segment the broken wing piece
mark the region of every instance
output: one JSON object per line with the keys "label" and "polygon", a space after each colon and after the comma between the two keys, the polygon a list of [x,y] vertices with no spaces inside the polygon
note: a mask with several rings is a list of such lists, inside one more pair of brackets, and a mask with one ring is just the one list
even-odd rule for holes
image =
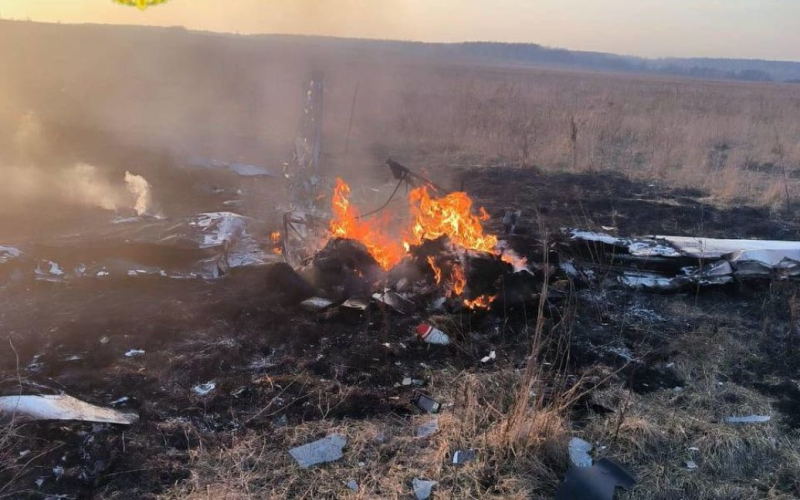
{"label": "broken wing piece", "polygon": [[0,397],[0,421],[8,421],[15,419],[22,421],[45,421],[49,420],[78,421],[127,425],[135,423],[139,417],[134,413],[124,413],[112,409],[95,406],[67,395],[24,395],[20,396],[8,396]]}

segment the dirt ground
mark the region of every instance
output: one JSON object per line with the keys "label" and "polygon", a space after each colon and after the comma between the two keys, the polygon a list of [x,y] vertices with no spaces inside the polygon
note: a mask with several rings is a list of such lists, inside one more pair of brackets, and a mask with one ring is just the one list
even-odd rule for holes
{"label": "dirt ground", "polygon": [[[4,347],[0,352],[0,391],[4,394],[63,391],[87,402],[119,408],[138,412],[141,420],[131,427],[75,423],[32,423],[0,429],[0,498],[410,498],[412,478],[436,479],[435,498],[552,498],[567,468],[566,441],[579,435],[595,446],[594,457],[607,456],[627,465],[640,482],[620,498],[794,498],[800,494],[800,385],[797,285],[785,282],[741,283],[677,294],[656,294],[625,289],[602,274],[603,262],[586,262],[597,278],[572,282],[559,272],[552,274],[541,327],[547,342],[535,361],[537,373],[521,418],[515,420],[537,322],[537,300],[505,311],[460,313],[434,318],[457,339],[453,346],[429,346],[414,338],[413,327],[435,315],[421,308],[408,316],[373,306],[361,316],[321,316],[281,302],[261,268],[244,268],[214,282],[135,278],[112,282],[30,283],[0,289],[0,317]],[[671,190],[608,173],[545,174],[533,169],[464,167],[455,180],[493,216],[487,227],[499,234],[502,215],[509,208],[523,210],[519,235],[509,238],[513,247],[539,265],[545,240],[555,260],[569,258],[570,250],[560,243],[560,227],[602,228],[619,235],[663,234],[800,240],[800,225],[792,218],[774,219],[768,210],[744,206],[718,208],[696,190]],[[299,470],[286,450],[333,432],[348,437],[342,461]],[[415,429],[429,419],[412,402],[422,392],[443,403],[435,435],[416,438]],[[721,422],[726,415],[770,414],[769,423],[735,426]],[[460,468],[449,463],[454,450],[475,449],[479,459]],[[206,396],[197,395],[192,388],[212,381],[216,387]],[[130,349],[144,349],[142,356],[125,357]],[[495,360],[480,361],[494,350]],[[403,386],[404,377],[420,381]],[[357,491],[343,484],[356,480]]]}

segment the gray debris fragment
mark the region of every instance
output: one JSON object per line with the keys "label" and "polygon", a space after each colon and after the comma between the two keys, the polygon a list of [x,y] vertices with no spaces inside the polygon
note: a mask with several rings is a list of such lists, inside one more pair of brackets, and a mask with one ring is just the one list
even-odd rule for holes
{"label": "gray debris fragment", "polygon": [[692,460],[687,460],[684,462],[687,470],[696,470],[698,467],[696,463]]}
{"label": "gray debris fragment", "polygon": [[436,481],[424,480],[418,478],[414,478],[412,482],[413,491],[415,496],[417,500],[425,500],[429,498],[432,492],[433,487],[438,484]]}
{"label": "gray debris fragment", "polygon": [[622,466],[607,458],[602,458],[590,467],[572,467],[568,470],[562,483],[556,493],[555,500],[613,500],[616,488],[620,487],[626,490],[630,489],[636,482],[635,477]]}
{"label": "gray debris fragment", "polygon": [[724,418],[725,423],[732,424],[764,423],[769,422],[772,416],[764,415],[751,415],[749,416],[730,416]]}
{"label": "gray debris fragment", "polygon": [[424,411],[428,413],[438,413],[441,407],[441,404],[433,399],[423,394],[419,396],[415,402],[418,407]]}
{"label": "gray debris fragment", "polygon": [[416,431],[415,435],[422,438],[431,436],[437,432],[438,428],[438,418],[434,418],[429,421],[419,426]]}
{"label": "gray debris fragment", "polygon": [[289,452],[292,456],[302,468],[307,468],[316,464],[329,462],[337,460],[343,456],[342,449],[347,443],[346,438],[340,435],[334,434],[319,440],[300,446],[293,448]]}
{"label": "gray debris fragment", "polygon": [[125,356],[130,358],[133,357],[145,354],[145,350],[137,349],[131,349],[125,353]]}
{"label": "gray debris fragment", "polygon": [[376,293],[372,295],[373,299],[388,306],[397,312],[404,315],[412,313],[416,309],[416,305],[414,303],[395,292],[387,289],[382,293]]}
{"label": "gray debris fragment", "polygon": [[474,450],[458,450],[453,454],[452,463],[455,465],[461,465],[477,458],[477,452]]}
{"label": "gray debris fragment", "polygon": [[591,467],[593,463],[592,457],[588,454],[592,449],[592,445],[581,438],[573,437],[570,441],[568,447],[570,462],[577,467]]}
{"label": "gray debris fragment", "polygon": [[348,488],[354,491],[358,491],[359,487],[358,483],[354,480],[350,480],[345,483]]}
{"label": "gray debris fragment", "polygon": [[322,311],[328,308],[334,304],[334,302],[328,299],[320,297],[312,297],[300,303],[300,307],[308,311],[313,312],[317,312]]}

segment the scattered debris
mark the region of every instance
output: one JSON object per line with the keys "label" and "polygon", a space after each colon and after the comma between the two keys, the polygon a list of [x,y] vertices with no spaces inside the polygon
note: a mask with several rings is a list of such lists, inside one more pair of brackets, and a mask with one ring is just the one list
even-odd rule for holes
{"label": "scattered debris", "polygon": [[592,449],[592,445],[588,442],[580,438],[574,437],[570,440],[568,447],[570,462],[577,467],[591,467],[593,463],[592,457],[588,454]]}
{"label": "scattered debris", "polygon": [[738,424],[761,423],[765,423],[771,420],[771,416],[765,415],[751,415],[749,416],[730,416],[724,418],[725,423],[732,424]]}
{"label": "scattered debris", "polygon": [[114,406],[126,403],[128,400],[129,402],[129,398],[130,397],[124,396],[108,403],[113,406]]}
{"label": "scattered debris", "polygon": [[439,483],[435,481],[423,480],[418,478],[414,478],[412,482],[412,486],[414,494],[417,500],[424,500],[428,499],[431,495],[433,487]]}
{"label": "scattered debris", "polygon": [[449,336],[440,330],[428,324],[422,323],[416,328],[416,332],[423,341],[430,344],[448,345],[452,342]]}
{"label": "scattered debris", "polygon": [[131,349],[125,353],[125,356],[130,358],[133,357],[143,355],[145,354],[145,350],[137,349]]}
{"label": "scattered debris", "polygon": [[16,418],[23,421],[39,421],[54,420],[79,421],[128,425],[135,423],[138,419],[138,415],[131,413],[123,413],[116,410],[95,406],[66,395],[24,395],[22,396],[6,396],[0,397],[0,420],[12,419]]}
{"label": "scattered debris", "polygon": [[684,462],[687,470],[696,470],[698,467],[696,463],[692,460],[687,460]]}
{"label": "scattered debris", "polygon": [[216,388],[216,384],[213,382],[209,382],[197,385],[192,388],[193,392],[199,396],[205,396],[212,392]]}
{"label": "scattered debris", "polygon": [[313,312],[319,312],[331,307],[334,303],[333,301],[325,298],[319,297],[314,297],[307,299],[300,303],[300,307],[308,311]]}
{"label": "scattered debris", "polygon": [[459,450],[453,453],[452,463],[455,465],[461,465],[477,458],[477,452],[474,450]]}
{"label": "scattered debris", "polygon": [[496,359],[496,351],[492,350],[489,355],[483,357],[480,361],[483,363],[488,363],[488,362]]}
{"label": "scattered debris", "polygon": [[289,452],[296,461],[300,467],[305,468],[321,463],[331,462],[339,459],[343,456],[342,449],[347,443],[346,438],[340,435],[334,434],[319,440],[300,446],[293,448]]}
{"label": "scattered debris", "polygon": [[441,407],[440,403],[427,396],[421,393],[415,401],[415,403],[419,408],[428,413],[438,413]]}
{"label": "scattered debris", "polygon": [[359,487],[358,483],[354,480],[351,479],[345,483],[347,487],[351,490],[356,491],[358,491]]}
{"label": "scattered debris", "polygon": [[419,426],[416,431],[415,436],[423,438],[431,436],[437,432],[438,428],[438,418],[434,418]]}
{"label": "scattered debris", "polygon": [[564,479],[556,493],[555,500],[613,500],[616,488],[621,487],[626,490],[630,489],[637,481],[632,474],[619,464],[607,458],[602,458],[590,467],[571,467],[567,472]]}
{"label": "scattered debris", "polygon": [[412,313],[416,308],[415,304],[394,291],[386,290],[381,293],[376,293],[372,295],[373,299],[390,307],[399,313],[404,315]]}

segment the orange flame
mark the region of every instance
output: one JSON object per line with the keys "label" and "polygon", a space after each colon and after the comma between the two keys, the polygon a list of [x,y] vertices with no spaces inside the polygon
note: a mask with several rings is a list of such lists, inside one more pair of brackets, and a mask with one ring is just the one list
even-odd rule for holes
{"label": "orange flame", "polygon": [[423,186],[412,190],[409,195],[409,200],[414,221],[410,231],[408,244],[418,245],[425,239],[433,240],[442,236],[447,236],[456,245],[467,249],[488,252],[494,252],[498,241],[496,236],[483,234],[482,221],[488,220],[489,216],[483,208],[479,208],[479,215],[473,215],[472,210],[472,200],[463,192],[453,192],[442,198],[431,198],[427,188]]}
{"label": "orange flame", "polygon": [[349,199],[350,193],[350,188],[341,178],[337,178],[332,201],[333,218],[330,222],[330,232],[334,237],[347,238],[362,242],[381,267],[387,270],[399,262],[404,256],[404,249],[399,243],[394,241],[375,224],[360,220],[358,210],[350,205]]}
{"label": "orange flame", "polygon": [[490,296],[486,295],[482,295],[473,300],[464,299],[463,303],[467,308],[472,309],[480,308],[484,309],[488,308],[495,299],[495,297]]}
{"label": "orange flame", "polygon": [[281,239],[281,234],[279,231],[275,231],[270,234],[270,238],[273,246],[273,252],[277,255],[282,255],[283,252]]}
{"label": "orange flame", "polygon": [[464,274],[463,270],[460,265],[454,265],[452,269],[452,291],[455,296],[459,296],[463,294],[467,282]]}
{"label": "orange flame", "polygon": [[435,263],[435,259],[431,256],[427,256],[427,260],[433,271],[435,277],[435,281],[437,285],[441,283],[442,275],[442,271]]}

